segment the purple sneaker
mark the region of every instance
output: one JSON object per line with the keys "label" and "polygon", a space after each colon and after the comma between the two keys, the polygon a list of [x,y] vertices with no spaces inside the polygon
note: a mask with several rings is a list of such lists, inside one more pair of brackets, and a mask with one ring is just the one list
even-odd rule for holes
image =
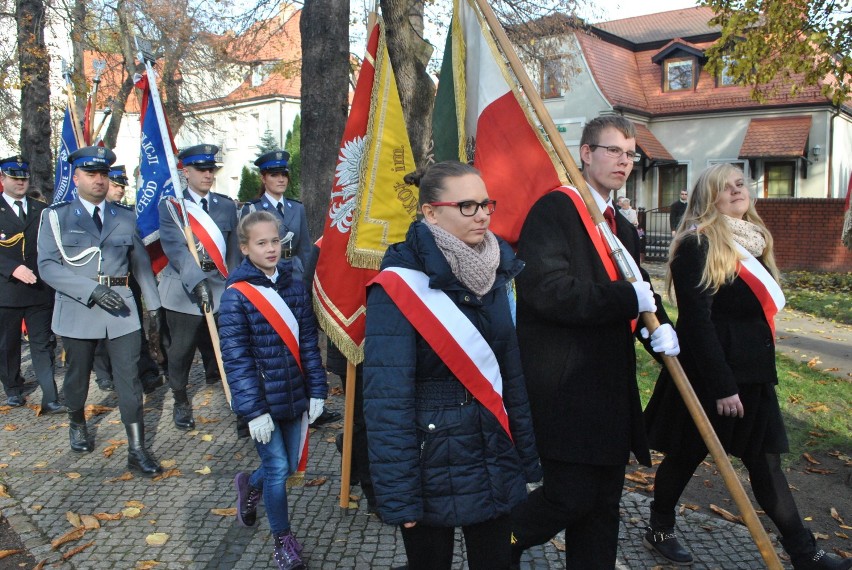
{"label": "purple sneaker", "polygon": [[303,570],[306,568],[300,557],[301,546],[289,530],[274,537],[275,547],[273,556],[278,566],[279,570]]}
{"label": "purple sneaker", "polygon": [[262,496],[262,490],[254,488],[249,482],[249,473],[241,472],[235,476],[234,485],[237,492],[237,520],[242,526],[249,527],[255,526],[256,518],[257,508]]}

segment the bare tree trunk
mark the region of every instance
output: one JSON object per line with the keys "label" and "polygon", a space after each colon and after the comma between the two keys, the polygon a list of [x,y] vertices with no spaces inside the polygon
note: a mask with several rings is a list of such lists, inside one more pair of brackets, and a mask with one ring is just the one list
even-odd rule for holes
{"label": "bare tree trunk", "polygon": [[305,0],[300,25],[302,46],[301,93],[302,136],[301,141],[301,195],[307,212],[310,234],[314,240],[321,235],[330,198],[339,147],[348,114],[348,95],[349,59],[348,26],[349,0]]}
{"label": "bare tree trunk", "polygon": [[54,165],[50,145],[51,135],[50,112],[49,57],[44,40],[45,10],[43,0],[16,0],[16,17],[18,37],[18,54],[21,83],[21,118],[20,151],[30,162],[30,186],[52,197]]}
{"label": "bare tree trunk", "polygon": [[435,92],[435,86],[425,69],[433,51],[432,46],[422,38],[424,5],[422,0],[381,0],[381,7],[386,25],[387,46],[395,74],[406,124],[416,164],[420,165],[426,156],[431,136],[431,118]]}
{"label": "bare tree trunk", "polygon": [[128,18],[127,9],[124,0],[120,0],[117,5],[117,14],[119,27],[121,48],[124,61],[125,73],[124,79],[118,93],[114,97],[111,107],[112,111],[109,125],[103,138],[106,146],[114,149],[125,110],[127,100],[134,88],[133,76],[136,71],[134,59],[135,55]]}

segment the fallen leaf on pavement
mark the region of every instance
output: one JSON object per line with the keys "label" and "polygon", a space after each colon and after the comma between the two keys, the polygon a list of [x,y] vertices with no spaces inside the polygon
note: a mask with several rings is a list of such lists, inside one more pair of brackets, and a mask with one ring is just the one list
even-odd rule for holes
{"label": "fallen leaf on pavement", "polygon": [[836,547],[832,549],[834,550],[834,552],[844,559],[852,558],[852,552],[842,550],[842,549]]}
{"label": "fallen leaf on pavement", "polygon": [[834,531],[836,532],[834,533],[837,537],[845,539],[847,539],[850,537],[846,534],[838,531]]}
{"label": "fallen leaf on pavement", "polygon": [[168,459],[170,460],[164,460],[160,462],[161,467],[166,468],[166,469],[174,467],[176,464],[176,460],[172,459]]}
{"label": "fallen leaf on pavement", "polygon": [[44,506],[39,504],[35,504],[31,507],[34,511],[38,512],[41,511],[44,507]]}
{"label": "fallen leaf on pavement", "polygon": [[689,504],[683,503],[685,504],[682,504],[679,510],[681,515],[684,514],[684,513],[687,509],[693,511],[699,511],[701,507],[697,505],[693,504]]}
{"label": "fallen leaf on pavement", "polygon": [[24,552],[23,550],[18,549],[16,550],[0,550],[0,559],[7,558],[5,557],[11,556]]}
{"label": "fallen leaf on pavement", "polygon": [[169,535],[165,533],[151,533],[146,538],[146,543],[150,546],[162,546],[169,540]]}
{"label": "fallen leaf on pavement", "polygon": [[745,524],[742,517],[736,515],[724,509],[713,504],[710,504],[710,510],[719,515],[730,522],[736,523],[744,525]]}
{"label": "fallen leaf on pavement", "polygon": [[827,469],[807,467],[805,471],[813,473],[818,474],[826,475],[835,473],[835,471]]}
{"label": "fallen leaf on pavement", "polygon": [[0,463],[0,469],[4,469],[7,468],[9,464],[7,463]]}
{"label": "fallen leaf on pavement", "polygon": [[134,478],[132,474],[128,471],[121,475],[110,479],[108,479],[105,481],[109,483],[116,482],[132,480]]}
{"label": "fallen leaf on pavement", "polygon": [[807,366],[811,368],[813,368],[819,363],[820,363],[819,357],[815,357],[813,358],[807,362]]}
{"label": "fallen leaf on pavement", "polygon": [[93,404],[89,404],[84,408],[85,412],[86,421],[96,416],[111,412],[114,408]]}
{"label": "fallen leaf on pavement", "polygon": [[206,434],[201,437],[202,442],[203,441],[208,442],[212,442],[214,438],[213,437],[213,436],[209,434]]}
{"label": "fallen leaf on pavement", "polygon": [[15,431],[19,429],[19,426],[15,424],[8,424],[4,425],[4,431]]}
{"label": "fallen leaf on pavement", "polygon": [[96,543],[93,541],[75,548],[62,555],[62,560],[67,560],[86,549],[94,545]]}
{"label": "fallen leaf on pavement", "polygon": [[203,475],[209,475],[211,472],[211,468],[210,470],[209,466],[205,466],[202,468],[194,471],[197,473]]}
{"label": "fallen leaf on pavement", "polygon": [[35,464],[34,463],[34,467],[40,469],[45,468],[49,465],[47,464],[49,463],[42,461]]}
{"label": "fallen leaf on pavement", "polygon": [[212,418],[207,418],[203,416],[196,416],[196,421],[201,424],[206,424],[217,423],[221,420]]}
{"label": "fallen leaf on pavement", "polygon": [[100,524],[96,517],[89,515],[80,515],[80,519],[84,527],[88,530],[94,530],[100,528]]}
{"label": "fallen leaf on pavement", "polygon": [[237,509],[232,507],[233,508],[215,508],[211,509],[211,513],[220,516],[236,516]]}
{"label": "fallen leaf on pavement", "polygon": [[647,484],[648,480],[646,474],[638,471],[633,473],[626,473],[625,478],[636,483]]}
{"label": "fallen leaf on pavement", "polygon": [[178,476],[182,475],[181,471],[177,469],[169,469],[151,479],[153,481],[158,481],[172,477]]}
{"label": "fallen leaf on pavement", "polygon": [[120,512],[125,518],[129,518],[131,519],[139,517],[141,513],[140,509],[136,507],[127,507]]}
{"label": "fallen leaf on pavement", "polygon": [[102,451],[104,457],[107,458],[111,457],[118,447],[119,446],[113,445],[111,445],[105,448],[104,447],[103,453]]}
{"label": "fallen leaf on pavement", "polygon": [[150,570],[160,565],[160,562],[153,560],[142,560],[137,562],[135,566],[135,570]]}
{"label": "fallen leaf on pavement", "polygon": [[10,498],[12,497],[8,494],[6,485],[0,484],[0,498]]}
{"label": "fallen leaf on pavement", "polygon": [[818,532],[814,532],[813,534],[816,540],[827,540],[829,539],[829,535],[825,533]]}
{"label": "fallen leaf on pavement", "polygon": [[327,480],[327,477],[321,477],[319,478],[313,479],[306,482],[305,485],[307,487],[319,486],[324,484]]}
{"label": "fallen leaf on pavement", "polygon": [[107,521],[118,520],[122,518],[122,513],[113,513],[115,514],[102,512],[100,513],[96,513],[92,516],[101,521]]}
{"label": "fallen leaf on pavement", "polygon": [[846,524],[845,523],[845,522],[838,512],[834,507],[830,507],[830,514],[832,518],[842,525]]}
{"label": "fallen leaf on pavement", "polygon": [[564,542],[561,541],[556,538],[551,538],[550,542],[558,551],[563,552],[565,551],[565,546]]}
{"label": "fallen leaf on pavement", "polygon": [[83,526],[82,524],[80,515],[69,510],[66,514],[66,518],[71,525],[76,528]]}
{"label": "fallen leaf on pavement", "polygon": [[77,479],[81,477],[81,474],[76,472],[69,472],[65,475],[70,479]]}
{"label": "fallen leaf on pavement", "polygon": [[805,452],[803,455],[804,459],[808,461],[810,463],[814,465],[818,465],[822,464],[811,455],[809,453]]}
{"label": "fallen leaf on pavement", "polygon": [[125,506],[128,507],[135,507],[140,509],[145,508],[145,504],[140,501],[132,500],[125,502]]}
{"label": "fallen leaf on pavement", "polygon": [[58,547],[68,542],[72,541],[77,540],[82,537],[85,533],[87,529],[80,527],[72,530],[66,533],[60,537],[52,541],[51,545],[54,550],[58,549]]}

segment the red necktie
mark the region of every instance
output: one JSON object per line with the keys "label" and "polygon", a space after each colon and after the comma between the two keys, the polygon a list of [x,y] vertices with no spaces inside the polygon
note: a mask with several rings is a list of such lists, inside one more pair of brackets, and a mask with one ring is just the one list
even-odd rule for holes
{"label": "red necktie", "polygon": [[617,233],[616,228],[615,212],[612,206],[608,206],[605,210],[603,215],[609,226],[614,235]]}

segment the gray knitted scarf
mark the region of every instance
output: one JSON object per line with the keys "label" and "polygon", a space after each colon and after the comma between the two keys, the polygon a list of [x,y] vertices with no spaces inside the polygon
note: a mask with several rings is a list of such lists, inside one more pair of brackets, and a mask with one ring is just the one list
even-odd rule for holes
{"label": "gray knitted scarf", "polygon": [[496,272],[500,259],[499,245],[496,238],[492,232],[486,231],[483,241],[475,246],[470,246],[449,232],[434,224],[423,222],[431,232],[437,245],[449,264],[452,272],[457,279],[479,297],[489,292],[496,278]]}

